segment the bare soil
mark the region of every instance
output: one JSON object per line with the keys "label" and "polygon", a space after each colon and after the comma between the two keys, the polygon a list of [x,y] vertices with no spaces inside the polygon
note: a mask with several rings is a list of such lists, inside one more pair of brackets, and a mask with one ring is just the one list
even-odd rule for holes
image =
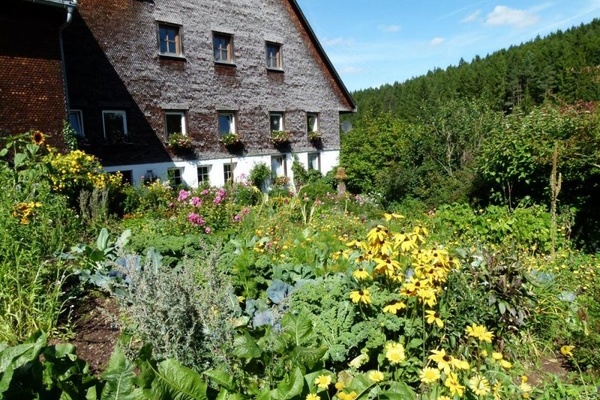
{"label": "bare soil", "polygon": [[98,294],[94,294],[83,298],[75,305],[71,315],[75,337],[69,342],[76,346],[78,357],[87,362],[90,368],[91,374],[99,374],[103,372],[107,365],[111,355],[116,345],[121,332],[121,328],[119,316],[119,307],[115,299]]}

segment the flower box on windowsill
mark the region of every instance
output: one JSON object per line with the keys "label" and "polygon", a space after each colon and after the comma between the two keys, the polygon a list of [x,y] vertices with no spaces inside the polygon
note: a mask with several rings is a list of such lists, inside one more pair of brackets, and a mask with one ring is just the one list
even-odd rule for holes
{"label": "flower box on windowsill", "polygon": [[233,147],[238,145],[241,144],[241,135],[240,135],[236,133],[228,133],[230,134],[226,134],[222,135],[220,141],[227,147]]}
{"label": "flower box on windowsill", "polygon": [[280,145],[285,144],[289,142],[291,138],[291,133],[288,131],[281,131],[273,130],[275,131],[271,131],[271,141],[276,145]]}
{"label": "flower box on windowsill", "polygon": [[189,151],[193,149],[193,145],[191,139],[187,136],[182,133],[174,133],[169,136],[168,141],[168,145],[173,151],[178,152],[185,152]]}

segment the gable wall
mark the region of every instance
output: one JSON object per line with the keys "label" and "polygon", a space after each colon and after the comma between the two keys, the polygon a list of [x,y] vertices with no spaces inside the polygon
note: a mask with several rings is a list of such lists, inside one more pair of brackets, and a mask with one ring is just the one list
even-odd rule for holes
{"label": "gable wall", "polygon": [[65,19],[65,11],[51,7],[18,1],[3,2],[0,17],[0,135],[11,135],[23,133],[30,130],[40,130],[49,136],[49,142],[56,146],[62,143],[60,134],[66,113],[59,44],[59,27]]}
{"label": "gable wall", "polygon": [[[236,110],[237,130],[243,135],[246,155],[276,153],[269,139],[269,111],[285,111],[285,128],[293,133],[291,149],[295,151],[315,150],[306,137],[306,112],[318,112],[325,150],[339,149],[339,111],[351,111],[321,60],[315,59],[316,52],[286,0],[180,0],[151,2],[135,0],[80,0],[78,10],[81,16],[69,28],[65,41],[67,52],[67,69],[72,108],[82,109],[87,137],[106,165],[142,162],[163,162],[175,156],[164,147],[164,109],[186,109],[187,129],[197,149],[196,156],[201,159],[228,157],[228,152],[218,140],[217,110]],[[131,145],[103,146],[101,109],[125,109],[127,113]],[[156,27],[157,21],[181,24],[185,60],[167,59],[158,55]],[[213,62],[212,39],[213,30],[233,34],[235,67],[219,65]],[[265,40],[283,44],[284,73],[268,71],[265,66]]]}

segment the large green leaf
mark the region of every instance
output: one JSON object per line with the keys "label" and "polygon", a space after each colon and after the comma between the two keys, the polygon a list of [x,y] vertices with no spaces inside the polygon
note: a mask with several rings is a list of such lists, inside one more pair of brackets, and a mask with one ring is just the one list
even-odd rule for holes
{"label": "large green leaf", "polygon": [[291,375],[286,376],[286,378],[280,383],[275,391],[275,398],[279,400],[289,400],[297,396],[300,396],[302,393],[304,385],[304,376],[302,372],[299,367],[296,367]]}
{"label": "large green leaf", "polygon": [[296,346],[300,346],[306,338],[307,339],[313,332],[312,323],[306,315],[302,314],[296,316],[291,313],[288,313],[283,317],[282,322],[283,330],[292,335],[292,338]]}
{"label": "large green leaf", "polygon": [[1,351],[0,352],[0,395],[4,393],[9,389],[15,370],[30,362],[37,360],[44,347],[46,346],[47,336],[41,333],[36,333],[26,342],[16,346],[8,347]]}
{"label": "large green leaf", "polygon": [[378,397],[382,399],[397,400],[413,400],[417,398],[416,394],[409,385],[404,382],[393,382],[387,391],[383,392]]}
{"label": "large green leaf", "polygon": [[233,355],[239,358],[252,359],[261,357],[262,352],[254,339],[250,335],[246,330],[243,335],[236,337],[234,341]]}
{"label": "large green leaf", "polygon": [[145,389],[144,394],[148,399],[161,400],[208,400],[207,393],[207,385],[202,380],[200,375],[192,370],[182,365],[177,361],[173,359],[162,361],[158,366],[158,370],[155,371],[155,376],[150,389]]}
{"label": "large green leaf", "polygon": [[232,391],[235,389],[234,384],[233,376],[227,372],[221,369],[212,369],[204,372],[204,374],[210,378],[216,383],[227,390]]}
{"label": "large green leaf", "polygon": [[111,357],[109,364],[106,370],[102,375],[105,385],[102,391],[101,400],[131,400],[144,399],[143,394],[141,389],[135,387],[135,381],[136,377],[134,371],[135,365],[129,362],[124,355],[120,347],[118,345]]}

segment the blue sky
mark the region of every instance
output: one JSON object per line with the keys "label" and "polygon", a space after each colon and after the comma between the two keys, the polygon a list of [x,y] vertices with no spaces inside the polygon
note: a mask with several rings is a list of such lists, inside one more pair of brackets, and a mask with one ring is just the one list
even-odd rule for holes
{"label": "blue sky", "polygon": [[538,35],[543,37],[559,29],[564,30],[600,17],[600,0],[473,0],[297,0],[318,38],[345,84],[350,91],[379,86],[385,83],[402,82],[413,77],[422,75],[437,67],[444,69],[450,65],[457,65],[461,58],[468,62],[476,55],[483,57],[498,50],[534,39]]}

